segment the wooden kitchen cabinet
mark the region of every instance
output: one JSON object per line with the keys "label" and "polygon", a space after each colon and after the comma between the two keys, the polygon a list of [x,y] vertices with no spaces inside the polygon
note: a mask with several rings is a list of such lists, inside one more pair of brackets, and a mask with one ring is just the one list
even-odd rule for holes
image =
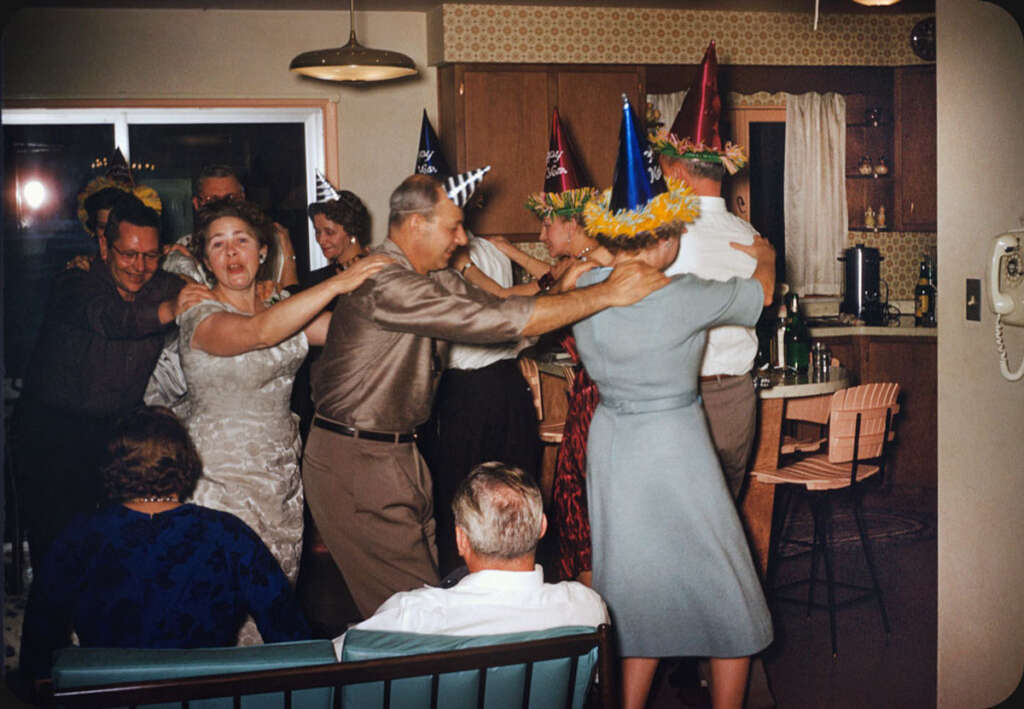
{"label": "wooden kitchen cabinet", "polygon": [[622,94],[629,96],[639,120],[643,121],[644,69],[638,65],[554,65],[452,64],[438,68],[441,140],[452,168],[462,171],[489,164],[492,169],[480,187],[484,200],[483,209],[468,209],[467,222],[474,233],[535,239],[540,227],[536,218],[523,207],[528,194],[542,189],[552,112],[556,106],[583,169],[600,189],[611,185],[618,145],[618,131],[621,119]]}
{"label": "wooden kitchen cabinet", "polygon": [[936,99],[935,66],[915,66],[894,69],[894,112],[895,118],[894,161],[899,177],[896,186],[896,202],[895,227],[902,231],[935,231],[937,222]]}
{"label": "wooden kitchen cabinet", "polygon": [[897,444],[890,449],[888,479],[892,484],[913,487],[935,487],[937,483],[937,349],[935,336],[901,336],[897,335],[855,336],[814,337],[826,343],[832,353],[850,373],[851,385],[892,380],[900,385],[900,410],[895,421]]}
{"label": "wooden kitchen cabinet", "polygon": [[[888,95],[853,94],[846,97],[846,162],[845,167],[849,230],[888,230],[892,228],[892,216],[895,203],[894,188],[896,177],[893,161],[893,119],[891,105]],[[868,227],[865,222],[865,212],[869,207],[877,214],[881,207],[885,209],[885,227]],[[866,158],[873,168],[884,162],[888,170],[886,174],[861,174],[859,170],[862,158]],[[870,107],[878,111],[877,121],[869,121],[866,114]]]}

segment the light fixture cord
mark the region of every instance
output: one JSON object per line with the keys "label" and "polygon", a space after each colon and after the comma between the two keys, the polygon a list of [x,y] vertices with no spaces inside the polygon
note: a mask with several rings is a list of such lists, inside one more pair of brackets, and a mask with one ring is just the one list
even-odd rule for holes
{"label": "light fixture cord", "polygon": [[815,0],[814,24],[813,27],[814,31],[816,31],[818,27],[819,7],[819,0]]}
{"label": "light fixture cord", "polygon": [[356,34],[354,20],[354,0],[350,0],[350,42],[356,41]]}

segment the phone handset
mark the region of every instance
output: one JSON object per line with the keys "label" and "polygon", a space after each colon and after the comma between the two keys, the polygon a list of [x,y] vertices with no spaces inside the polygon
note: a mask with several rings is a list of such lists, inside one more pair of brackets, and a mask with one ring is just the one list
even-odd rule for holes
{"label": "phone handset", "polygon": [[989,290],[992,301],[992,310],[996,314],[995,329],[995,338],[1000,360],[1000,369],[1003,377],[1011,381],[1017,381],[1024,378],[1024,360],[1015,372],[1010,372],[1003,334],[1003,324],[1024,326],[1024,254],[1021,249],[1024,238],[1024,230],[1014,230],[997,237],[994,242],[989,271]]}

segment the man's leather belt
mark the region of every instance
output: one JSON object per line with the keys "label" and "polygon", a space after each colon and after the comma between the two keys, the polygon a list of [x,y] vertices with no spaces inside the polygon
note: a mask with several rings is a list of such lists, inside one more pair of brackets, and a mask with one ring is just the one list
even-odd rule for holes
{"label": "man's leather belt", "polygon": [[355,438],[392,443],[407,443],[415,440],[415,433],[395,433],[368,431],[355,428],[316,416],[313,421],[313,425],[320,427],[338,434]]}
{"label": "man's leather belt", "polygon": [[740,377],[750,377],[746,374],[734,375],[720,374],[722,375],[708,375],[699,377],[699,382],[720,382],[733,379]]}

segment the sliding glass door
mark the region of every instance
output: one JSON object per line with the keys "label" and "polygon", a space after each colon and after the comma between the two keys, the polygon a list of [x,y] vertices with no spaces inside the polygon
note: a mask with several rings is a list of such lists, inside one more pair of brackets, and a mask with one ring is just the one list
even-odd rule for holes
{"label": "sliding glass door", "polygon": [[306,205],[315,199],[314,169],[324,170],[324,120],[321,108],[295,108],[262,108],[10,109],[3,111],[4,346],[5,378],[8,394],[15,392],[38,333],[51,281],[74,255],[95,253],[96,245],[78,220],[77,196],[89,181],[107,171],[106,162],[117,146],[131,165],[136,181],[156,189],[163,204],[163,239],[167,243],[192,230],[191,180],[203,165],[228,164],[239,173],[248,197],[289,230],[301,270],[325,265],[305,215]]}

